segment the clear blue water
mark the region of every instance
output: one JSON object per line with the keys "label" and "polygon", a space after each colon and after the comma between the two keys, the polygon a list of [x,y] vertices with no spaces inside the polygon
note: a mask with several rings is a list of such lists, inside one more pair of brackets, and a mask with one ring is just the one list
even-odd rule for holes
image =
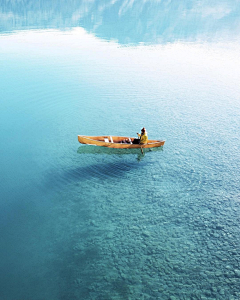
{"label": "clear blue water", "polygon": [[[111,1],[4,1],[0,8],[0,190],[0,300],[129,299],[133,300],[174,299],[240,299],[240,172],[240,84],[239,1]],[[77,134],[96,135],[108,134],[135,136],[142,126],[146,127],[150,138],[166,139],[165,147],[156,151],[116,151],[80,145],[77,140]]]}

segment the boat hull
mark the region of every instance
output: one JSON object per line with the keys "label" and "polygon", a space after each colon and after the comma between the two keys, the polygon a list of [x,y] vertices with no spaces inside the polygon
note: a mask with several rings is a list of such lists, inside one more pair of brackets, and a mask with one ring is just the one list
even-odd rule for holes
{"label": "boat hull", "polygon": [[165,141],[161,140],[148,140],[148,144],[141,144],[121,143],[121,142],[125,140],[130,139],[132,143],[135,138],[134,138],[114,136],[88,136],[78,135],[78,141],[83,144],[85,144],[99,146],[111,148],[128,149],[145,148],[149,148],[160,147],[164,145]]}

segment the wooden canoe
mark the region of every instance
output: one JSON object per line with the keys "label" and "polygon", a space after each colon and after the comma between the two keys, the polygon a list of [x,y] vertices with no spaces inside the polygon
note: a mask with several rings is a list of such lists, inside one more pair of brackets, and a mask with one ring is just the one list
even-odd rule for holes
{"label": "wooden canoe", "polygon": [[[149,148],[160,147],[164,145],[165,141],[163,140],[148,140],[148,143],[144,144],[134,144],[132,143],[135,138],[130,137],[108,136],[88,136],[78,135],[78,141],[83,144],[93,145],[106,147],[111,148],[133,149],[140,148]],[[128,139],[129,143],[124,143],[123,141]]]}

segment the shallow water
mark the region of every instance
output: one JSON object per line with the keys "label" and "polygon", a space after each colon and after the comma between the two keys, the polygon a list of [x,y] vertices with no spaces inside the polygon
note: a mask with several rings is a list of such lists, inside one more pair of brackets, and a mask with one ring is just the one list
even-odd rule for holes
{"label": "shallow water", "polygon": [[[240,193],[239,188],[240,148],[240,109],[239,14],[239,3],[235,1],[212,2],[174,1],[163,2],[153,1],[90,1],[62,1],[60,7],[56,1],[41,1],[41,6],[29,0],[24,2],[3,1],[0,10],[0,67],[0,151],[1,155],[0,182],[1,195],[0,206],[1,237],[0,258],[0,294],[2,300],[115,299],[239,299],[240,273]],[[123,151],[80,145],[77,140],[77,134],[135,136],[142,126],[146,127],[150,138],[166,139],[165,147],[152,151]]]}

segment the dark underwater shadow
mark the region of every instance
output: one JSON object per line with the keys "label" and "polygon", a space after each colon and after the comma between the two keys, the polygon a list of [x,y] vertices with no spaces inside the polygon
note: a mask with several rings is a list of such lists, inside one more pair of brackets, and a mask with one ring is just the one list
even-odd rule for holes
{"label": "dark underwater shadow", "polygon": [[[75,165],[80,165],[83,159],[85,164],[89,160],[89,165],[64,168],[57,166],[49,170],[47,174],[44,175],[45,179],[44,188],[49,188],[53,189],[56,187],[62,187],[68,184],[73,183],[77,184],[85,181],[100,180],[110,180],[116,178],[123,178],[127,173],[131,173],[146,166],[147,162],[144,158],[151,152],[159,152],[163,151],[162,147],[149,149],[143,149],[144,153],[141,153],[141,149],[116,149],[87,145],[83,145],[78,148],[77,153],[81,155],[80,159],[75,160]],[[97,159],[99,155],[103,156],[104,162]],[[115,155],[117,159],[113,159]],[[110,156],[112,156],[110,161]],[[105,154],[106,160],[104,157]]]}
{"label": "dark underwater shadow", "polygon": [[124,177],[126,173],[133,172],[137,169],[143,167],[146,163],[140,163],[136,160],[132,160],[128,161],[124,160],[118,160],[109,162],[109,161],[97,163],[94,159],[94,163],[91,163],[91,159],[88,166],[80,166],[69,168],[60,168],[56,167],[56,168],[50,170],[45,176],[45,180],[44,188],[49,188],[53,189],[60,186],[61,188],[66,185],[72,183],[76,183],[76,184],[80,183],[84,181],[101,180],[110,180],[113,178],[119,178]]}

